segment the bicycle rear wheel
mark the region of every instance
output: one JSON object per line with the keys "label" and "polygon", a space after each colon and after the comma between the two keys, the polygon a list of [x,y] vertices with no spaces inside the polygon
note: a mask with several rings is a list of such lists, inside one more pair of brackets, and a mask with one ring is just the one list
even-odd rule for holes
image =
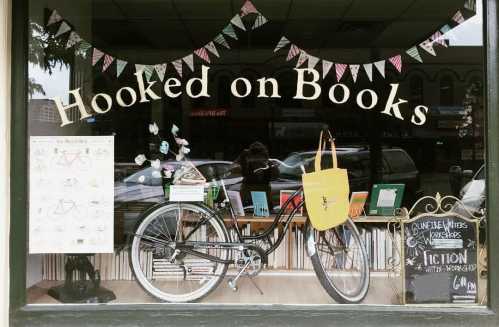
{"label": "bicycle rear wheel", "polygon": [[367,293],[369,286],[369,268],[367,254],[364,246],[361,240],[359,233],[352,220],[348,219],[344,224],[325,231],[317,231],[309,223],[307,227],[307,250],[311,258],[314,270],[321,284],[330,296],[339,303],[358,303],[363,300]]}
{"label": "bicycle rear wheel", "polygon": [[[183,203],[168,203],[153,208],[144,214],[137,226],[131,240],[130,255],[130,260],[134,276],[143,289],[153,296],[162,301],[171,302],[192,302],[200,299],[215,289],[224,277],[229,264],[214,261],[184,252],[175,246],[180,243],[187,242],[193,243],[197,242],[229,242],[228,234],[224,225],[211,210],[199,204]],[[229,258],[229,250],[214,246],[198,249],[197,251],[225,260]]]}

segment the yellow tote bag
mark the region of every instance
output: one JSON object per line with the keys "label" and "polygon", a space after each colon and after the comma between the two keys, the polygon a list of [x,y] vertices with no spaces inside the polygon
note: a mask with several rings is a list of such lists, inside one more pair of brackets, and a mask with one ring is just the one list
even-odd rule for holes
{"label": "yellow tote bag", "polygon": [[331,145],[332,159],[333,167],[328,169],[321,170],[321,161],[323,148],[325,148],[327,141],[323,141],[323,133],[321,132],[318,149],[315,159],[315,171],[311,173],[306,173],[302,175],[305,199],[305,203],[309,218],[313,227],[318,230],[326,230],[339,225],[343,223],[347,220],[349,211],[349,184],[347,170],[338,168],[336,150],[333,140],[328,130],[328,140]]}

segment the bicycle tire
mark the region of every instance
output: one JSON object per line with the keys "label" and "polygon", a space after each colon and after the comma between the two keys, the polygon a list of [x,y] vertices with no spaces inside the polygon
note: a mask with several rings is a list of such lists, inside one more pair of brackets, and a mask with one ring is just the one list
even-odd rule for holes
{"label": "bicycle tire", "polygon": [[[217,263],[207,260],[203,261],[207,266],[214,265],[214,270],[212,274],[207,273],[208,282],[197,281],[194,283],[205,284],[198,291],[186,293],[170,293],[158,287],[158,283],[169,284],[169,279],[176,278],[176,283],[178,288],[179,283],[186,283],[188,269],[185,261],[181,264],[172,263],[165,260],[171,253],[171,249],[164,245],[158,246],[156,249],[161,247],[166,252],[170,251],[164,259],[156,259],[156,261],[163,260],[157,265],[162,265],[163,270],[167,270],[167,272],[161,271],[156,274],[164,273],[164,276],[160,276],[154,277],[155,253],[148,254],[149,259],[145,259],[145,261],[152,259],[153,272],[143,272],[144,259],[140,259],[141,253],[140,242],[145,239],[151,243],[142,233],[146,231],[148,227],[161,217],[163,221],[161,223],[165,222],[164,217],[172,217],[172,211],[187,210],[193,212],[199,213],[203,216],[208,217],[207,221],[213,229],[218,239],[213,241],[222,242],[230,242],[228,233],[223,223],[212,210],[202,204],[192,203],[164,203],[155,206],[145,212],[138,221],[133,234],[129,241],[129,257],[131,269],[136,280],[145,291],[162,302],[171,302],[182,303],[198,301],[203,298],[216,289],[225,276],[229,265],[225,263]],[[229,256],[229,252],[226,250],[220,250],[226,253],[221,256],[226,260]],[[184,281],[178,279],[182,273]],[[186,260],[188,255],[184,255],[183,260]],[[199,269],[199,261],[195,267]],[[155,227],[156,232],[160,227]],[[149,271],[151,265],[149,261]],[[184,226],[181,231],[184,232]],[[189,280],[190,283],[195,280]]]}
{"label": "bicycle tire", "polygon": [[[338,303],[358,303],[362,301],[367,294],[369,288],[370,276],[368,259],[366,250],[359,233],[353,221],[349,218],[344,224],[323,232],[317,232],[308,222],[307,227],[306,248],[311,259],[313,268],[321,284],[328,294]],[[348,251],[357,254],[358,258],[353,259],[353,255],[347,258],[344,255],[342,260],[337,260],[339,265],[351,262],[353,267],[354,263],[360,268],[358,282],[348,275],[354,276],[354,272],[347,269],[343,272],[339,271],[341,267],[333,267],[329,273],[325,267],[328,263],[321,254],[322,245],[317,246],[321,239],[320,233],[332,233],[339,235],[338,231],[344,235],[350,235],[348,241],[346,242]],[[356,284],[354,288],[355,292],[348,293],[339,288],[341,281],[345,284]],[[350,246],[355,243],[357,247]]]}

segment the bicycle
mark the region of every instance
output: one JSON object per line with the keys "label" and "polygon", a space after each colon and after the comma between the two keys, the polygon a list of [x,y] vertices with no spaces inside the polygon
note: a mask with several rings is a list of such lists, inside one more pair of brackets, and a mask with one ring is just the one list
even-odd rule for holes
{"label": "bicycle", "polygon": [[[168,202],[158,204],[147,210],[140,218],[130,241],[130,261],[132,270],[137,281],[146,292],[163,302],[193,302],[201,299],[215,289],[226,276],[229,265],[234,265],[238,273],[228,280],[229,287],[236,291],[239,278],[243,276],[249,277],[255,286],[262,292],[253,280],[267,262],[268,255],[274,251],[283,240],[293,218],[304,205],[303,195],[300,201],[293,200],[302,194],[302,188],[295,191],[282,206],[269,227],[255,236],[242,235],[234,210],[230,203],[226,188],[222,177],[220,184],[225,198],[223,202],[225,208],[215,210],[201,203],[181,202],[172,203]],[[339,303],[357,303],[363,300],[367,293],[369,285],[369,268],[367,254],[355,224],[349,217],[344,224],[328,230],[319,232],[313,228],[308,219],[305,225],[305,247],[311,259],[313,268],[321,284],[329,295]],[[228,211],[233,232],[229,233],[222,217],[223,211]],[[281,223],[283,227],[277,238],[272,238],[275,229]],[[291,168],[297,167],[287,165],[276,159],[270,159],[270,164],[276,162]],[[270,168],[269,164],[256,170]]]}

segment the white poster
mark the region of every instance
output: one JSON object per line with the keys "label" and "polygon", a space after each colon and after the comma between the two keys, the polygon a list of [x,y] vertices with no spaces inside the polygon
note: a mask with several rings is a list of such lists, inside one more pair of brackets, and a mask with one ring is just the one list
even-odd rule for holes
{"label": "white poster", "polygon": [[29,188],[29,253],[113,253],[114,205],[114,136],[37,136],[30,137]]}

